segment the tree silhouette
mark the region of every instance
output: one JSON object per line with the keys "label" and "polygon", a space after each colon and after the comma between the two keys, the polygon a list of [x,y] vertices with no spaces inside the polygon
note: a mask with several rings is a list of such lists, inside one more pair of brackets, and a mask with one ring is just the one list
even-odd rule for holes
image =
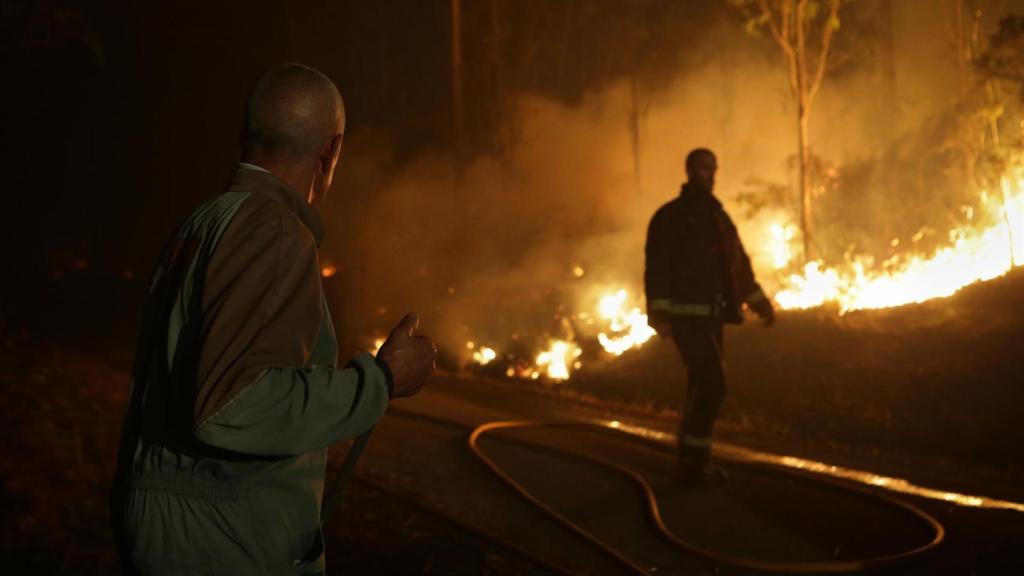
{"label": "tree silhouette", "polygon": [[814,100],[820,88],[825,72],[833,36],[840,26],[839,13],[841,0],[729,0],[744,12],[746,30],[752,34],[766,29],[781,49],[787,68],[789,85],[797,106],[800,188],[800,225],[802,234],[804,261],[810,260],[813,235],[812,208],[812,153],[809,135],[809,121]]}

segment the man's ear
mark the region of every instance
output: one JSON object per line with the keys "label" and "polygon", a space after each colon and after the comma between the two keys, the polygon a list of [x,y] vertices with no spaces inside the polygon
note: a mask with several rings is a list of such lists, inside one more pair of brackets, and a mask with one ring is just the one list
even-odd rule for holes
{"label": "man's ear", "polygon": [[326,195],[333,179],[333,174],[341,151],[343,134],[337,133],[325,144],[320,153],[318,159],[318,168],[310,185],[310,190],[307,196],[307,201],[310,205],[320,200]]}
{"label": "man's ear", "polygon": [[337,133],[329,141],[322,151],[320,161],[321,159],[321,166],[325,169],[333,169],[335,163],[340,155],[343,141],[343,134]]}

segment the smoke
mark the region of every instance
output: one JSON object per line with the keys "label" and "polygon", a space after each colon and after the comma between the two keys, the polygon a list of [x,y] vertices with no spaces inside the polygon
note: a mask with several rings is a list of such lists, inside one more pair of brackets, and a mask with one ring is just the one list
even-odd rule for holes
{"label": "smoke", "polygon": [[563,320],[593,280],[636,287],[642,270],[643,225],[637,225],[648,204],[638,197],[619,88],[590,98],[574,109],[538,97],[524,96],[519,101],[520,142],[505,158],[480,157],[460,169],[445,155],[421,157],[391,174],[379,153],[344,160],[356,165],[346,184],[365,192],[358,202],[347,201],[349,213],[328,215],[332,227],[350,228],[343,268],[350,272],[344,314],[360,331],[381,330],[406,310],[415,310],[442,344],[454,350],[470,339],[506,350],[517,334],[529,348],[544,337],[569,337]]}
{"label": "smoke", "polygon": [[[735,22],[721,22],[707,34],[705,59],[677,73],[667,87],[640,97],[639,160],[635,160],[629,111],[638,105],[627,81],[613,83],[570,106],[534,94],[519,94],[508,122],[518,127],[516,144],[502,157],[479,156],[459,168],[444,151],[400,163],[391,158],[389,142],[378,134],[364,133],[346,146],[334,198],[328,199],[327,214],[330,234],[324,257],[342,271],[327,284],[342,326],[357,347],[382,334],[408,310],[421,314],[424,328],[451,354],[464,353],[466,341],[529,354],[548,340],[593,331],[575,315],[594,311],[600,294],[626,287],[633,305],[642,305],[643,247],[648,220],[657,207],[675,196],[684,177],[683,158],[694,147],[709,147],[717,153],[720,168],[715,191],[735,220],[763,284],[775,285],[768,224],[794,217],[778,207],[751,217],[735,198],[755,180],[778,183],[795,193],[796,174],[790,160],[796,149],[796,117],[779,51],[768,39],[746,36]],[[933,85],[948,73],[948,65],[933,55],[923,64],[914,49],[897,59],[899,91],[868,54],[837,77],[827,77],[815,105],[811,134],[816,153],[836,168],[851,167],[851,176],[821,201],[822,228],[841,240],[884,237],[905,213],[926,220],[933,216],[893,202],[894,190],[912,180],[925,189],[940,173],[895,178],[882,161],[888,154],[913,167],[934,148],[934,134],[923,129],[949,114],[951,99],[893,99],[893,94],[923,94],[919,87]],[[896,53],[919,36],[918,32],[898,39]],[[883,209],[887,218],[872,217]]]}

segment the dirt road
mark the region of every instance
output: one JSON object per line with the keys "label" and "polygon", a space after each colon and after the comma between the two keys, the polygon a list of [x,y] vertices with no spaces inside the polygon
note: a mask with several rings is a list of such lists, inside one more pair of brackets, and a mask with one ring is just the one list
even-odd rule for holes
{"label": "dirt road", "polygon": [[[599,458],[636,469],[654,486],[667,526],[683,539],[710,550],[758,560],[806,562],[830,562],[890,554],[924,544],[932,536],[920,521],[867,497],[772,472],[735,465],[727,466],[730,476],[725,486],[687,487],[677,482],[670,452],[599,434],[560,430],[529,430],[484,439],[482,446],[507,472],[543,501],[652,574],[741,574],[758,573],[700,559],[671,546],[654,530],[636,483],[610,469],[521,443],[527,441]],[[556,573],[558,566],[571,573],[613,574],[630,573],[622,564],[559,525],[512,490],[478,461],[466,447],[469,429],[490,420],[618,420],[623,424],[670,431],[674,423],[667,419],[624,416],[598,406],[559,401],[507,387],[441,376],[420,397],[402,402],[381,422],[359,467],[360,483],[354,486],[348,500],[358,499],[364,486],[394,491],[454,522],[452,526],[487,542],[493,556],[509,558],[540,573]],[[900,496],[937,518],[947,529],[946,541],[931,554],[877,572],[885,574],[1004,574],[1024,566],[1024,514],[1015,511],[973,509],[934,500]],[[437,554],[452,566],[436,573],[481,573],[480,546],[469,541],[442,546]],[[961,477],[956,482],[981,494],[1013,484],[1004,478],[995,486]],[[351,537],[351,519],[342,512],[335,535],[343,540]],[[844,465],[871,471],[872,461],[850,462],[856,459],[843,452]],[[903,470],[886,460],[887,472],[914,476],[912,462]],[[732,438],[725,429],[719,439],[741,441],[751,438]],[[775,453],[785,453],[787,446],[776,446]],[[400,526],[392,537],[403,538]]]}

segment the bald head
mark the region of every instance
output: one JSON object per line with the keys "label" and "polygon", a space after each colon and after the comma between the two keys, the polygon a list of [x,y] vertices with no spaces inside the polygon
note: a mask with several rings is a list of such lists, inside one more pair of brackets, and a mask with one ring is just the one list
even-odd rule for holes
{"label": "bald head", "polygon": [[284,162],[300,163],[315,160],[335,135],[343,133],[345,122],[344,105],[339,91],[330,79],[315,69],[300,64],[290,63],[273,68],[258,79],[251,90],[246,105],[242,142],[244,157],[269,157]]}

